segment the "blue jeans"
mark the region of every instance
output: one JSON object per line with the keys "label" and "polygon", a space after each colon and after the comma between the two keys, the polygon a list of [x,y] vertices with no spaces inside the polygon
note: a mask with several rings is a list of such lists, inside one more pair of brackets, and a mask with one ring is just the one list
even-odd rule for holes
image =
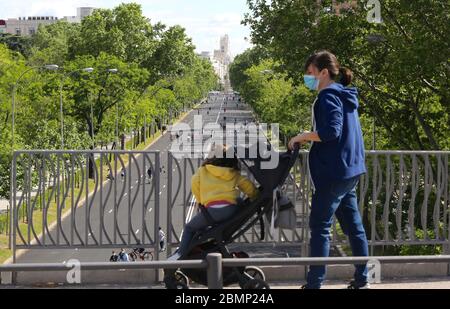
{"label": "blue jeans", "polygon": [[[202,212],[199,212],[187,223],[184,229],[179,248],[178,249],[178,253],[182,256],[186,254],[191,241],[194,236],[196,232],[209,226],[209,223],[205,217]],[[230,219],[236,212],[239,206],[235,205],[231,205],[221,208],[215,208],[211,207],[206,209],[210,215],[215,222],[221,222]]]}
{"label": "blue jeans", "polygon": [[[333,221],[333,214],[337,218],[344,233],[348,236],[352,251],[354,256],[368,256],[368,244],[366,234],[362,222],[358,207],[356,191],[356,186],[359,180],[359,176],[346,180],[336,181],[323,188],[317,188],[313,195],[310,218],[310,228],[311,232],[310,247],[310,257],[328,257],[330,249],[330,233]],[[307,278],[307,288],[319,289],[324,281],[326,273],[326,266],[310,266]],[[366,265],[357,265],[354,276],[356,283],[364,284],[368,281],[367,274],[368,269]]]}

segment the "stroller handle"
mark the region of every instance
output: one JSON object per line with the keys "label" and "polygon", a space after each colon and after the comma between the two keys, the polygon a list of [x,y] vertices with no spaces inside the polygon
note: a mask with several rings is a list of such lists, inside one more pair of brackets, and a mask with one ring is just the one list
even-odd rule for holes
{"label": "stroller handle", "polygon": [[294,146],[293,150],[288,150],[287,154],[288,153],[290,153],[290,158],[289,162],[288,167],[285,172],[282,179],[285,180],[288,176],[292,167],[294,166],[298,158],[300,151],[300,144],[296,143]]}
{"label": "stroller handle", "polygon": [[291,153],[291,159],[295,159],[296,160],[300,152],[300,145],[299,143],[295,143],[293,148],[294,149],[287,151]]}

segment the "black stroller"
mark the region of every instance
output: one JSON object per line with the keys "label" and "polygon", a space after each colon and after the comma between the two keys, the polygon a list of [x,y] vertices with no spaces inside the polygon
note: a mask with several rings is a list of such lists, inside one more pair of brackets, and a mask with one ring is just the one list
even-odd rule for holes
{"label": "black stroller", "polygon": [[[206,217],[211,223],[209,227],[196,233],[189,246],[188,254],[179,258],[179,260],[205,259],[209,253],[220,253],[225,258],[246,258],[250,256],[244,252],[230,252],[226,246],[245,233],[272,211],[273,201],[273,191],[284,183],[287,178],[299,155],[299,148],[283,153],[278,153],[273,150],[270,145],[265,145],[266,153],[259,157],[259,152],[248,148],[235,149],[235,154],[240,161],[248,170],[260,185],[258,198],[252,202],[248,199],[240,203],[241,210],[232,218],[224,222],[217,223],[213,221],[204,207],[199,207]],[[228,286],[237,283],[243,289],[269,289],[268,285],[265,281],[264,273],[258,267],[224,267],[223,272],[223,285]],[[207,285],[207,274],[205,269],[164,269],[164,281],[167,289],[188,289],[188,278],[201,285]],[[269,162],[272,155],[279,155],[279,163],[275,168],[267,169],[260,166],[265,162]],[[257,158],[251,158],[250,154],[257,154]],[[263,227],[261,227],[261,238],[263,238]],[[244,156],[238,154],[246,153]]]}

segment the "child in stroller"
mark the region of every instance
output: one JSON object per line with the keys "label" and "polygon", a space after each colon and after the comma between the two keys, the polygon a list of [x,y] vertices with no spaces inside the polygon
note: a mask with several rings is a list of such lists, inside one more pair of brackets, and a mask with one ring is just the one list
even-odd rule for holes
{"label": "child in stroller", "polygon": [[[251,194],[254,200],[248,198],[238,203],[238,210],[231,217],[221,222],[215,222],[210,218],[208,227],[196,232],[187,245],[183,244],[182,254],[178,256],[180,260],[205,259],[209,253],[220,253],[223,258],[249,258],[245,252],[229,252],[227,246],[250,230],[258,221],[262,223],[262,218],[271,213],[274,206],[274,197],[279,187],[283,185],[296,161],[299,153],[299,148],[295,147],[294,151],[280,153],[276,151],[269,145],[264,147],[269,151],[263,154],[253,151],[253,146],[259,149],[260,145],[256,144],[248,148],[240,149],[233,149],[236,156],[254,178],[259,185],[256,194]],[[237,282],[242,289],[264,289],[269,287],[265,281],[264,273],[257,267],[249,266],[245,267],[225,267],[222,271],[223,285],[228,286]],[[207,285],[207,272],[203,269],[164,269],[164,281],[167,289],[188,289],[189,279],[199,284]],[[278,163],[267,167],[266,163],[272,159],[275,155],[278,159]],[[205,217],[210,217],[205,208],[201,207],[201,211]],[[261,226],[261,239],[263,239],[264,226]],[[258,153],[255,159],[252,154]],[[193,182],[193,192],[196,186]]]}
{"label": "child in stroller", "polygon": [[206,228],[212,223],[217,223],[225,221],[232,217],[239,209],[238,201],[241,191],[245,193],[251,200],[255,199],[258,191],[252,182],[248,179],[240,174],[240,169],[238,160],[226,145],[217,145],[210,153],[204,163],[193,176],[191,182],[192,188],[192,192],[198,203],[204,209],[191,219],[186,225],[184,229],[179,248],[168,260],[176,260],[188,253],[188,247],[195,233]]}

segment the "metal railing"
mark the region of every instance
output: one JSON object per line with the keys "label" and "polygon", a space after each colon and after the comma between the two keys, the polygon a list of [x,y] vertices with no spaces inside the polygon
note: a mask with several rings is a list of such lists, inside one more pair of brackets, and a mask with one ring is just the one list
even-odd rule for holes
{"label": "metal railing", "polygon": [[[191,176],[201,164],[201,159],[176,159],[169,151],[167,157],[161,158],[158,152],[108,151],[17,151],[14,156],[12,239],[14,252],[18,249],[88,248],[133,248],[139,245],[154,249],[158,256],[158,228],[161,222],[167,223],[166,232],[169,249],[177,245],[186,222],[194,213],[190,183]],[[449,151],[368,151],[366,155],[368,173],[361,178],[358,188],[360,209],[373,255],[377,246],[427,245],[442,246],[447,254],[450,246],[450,202]],[[288,243],[301,245],[303,257],[308,254],[309,231],[308,220],[312,192],[308,169],[308,152],[302,152],[283,188],[296,205],[298,223],[296,230],[282,230],[262,242],[268,243]],[[261,243],[258,224],[237,240],[238,243]],[[347,240],[336,223],[333,232],[333,245],[346,244]],[[162,184],[160,178],[161,160],[166,161],[167,183]],[[153,170],[151,182],[147,183],[145,176],[147,167]],[[127,172],[121,177],[122,168]],[[163,188],[168,191],[162,195]]]}
{"label": "metal railing", "polygon": [[[79,271],[88,270],[115,270],[176,269],[180,268],[199,269],[204,269],[207,273],[207,285],[209,289],[223,289],[223,280],[222,271],[224,267],[266,266],[297,266],[320,265],[354,265],[367,264],[375,261],[381,264],[412,263],[450,263],[450,255],[436,256],[409,256],[371,257],[305,258],[273,258],[223,259],[221,254],[217,253],[211,253],[203,260],[167,261],[142,262],[128,263],[79,263]],[[68,271],[74,266],[70,266],[60,263],[46,263],[44,264],[7,264],[0,265],[0,281],[2,273],[16,272],[59,271]]]}
{"label": "metal railing", "polygon": [[[367,151],[366,158],[367,174],[362,176],[358,188],[359,205],[373,255],[377,246],[426,245],[444,245],[444,251],[450,246],[450,202],[449,151]],[[303,151],[284,186],[287,195],[295,202],[298,222],[295,230],[282,230],[263,241],[267,243],[300,243],[302,247],[302,254],[307,255],[309,236],[308,218],[311,205],[312,188],[309,175],[308,152]],[[193,207],[189,176],[194,173],[200,164],[199,159],[177,159],[169,154],[168,163],[173,172],[168,185],[168,197],[174,198],[168,202],[169,213],[167,218],[169,246],[175,247],[178,243],[184,224],[193,214],[192,208],[187,211],[185,205]],[[256,225],[236,241],[243,243],[262,242],[259,238],[259,226]],[[337,245],[347,244],[347,239],[340,231],[339,226],[335,222],[333,231],[332,244]],[[183,215],[176,224],[172,224],[175,212],[183,208]]]}
{"label": "metal railing", "polygon": [[[160,201],[160,156],[158,152],[111,151],[18,151],[14,153],[13,166],[13,192],[12,245],[15,259],[16,249],[67,249],[132,248],[141,245],[147,248],[154,248],[157,258],[159,242],[158,236]],[[153,171],[151,179],[146,175],[148,167]]]}

